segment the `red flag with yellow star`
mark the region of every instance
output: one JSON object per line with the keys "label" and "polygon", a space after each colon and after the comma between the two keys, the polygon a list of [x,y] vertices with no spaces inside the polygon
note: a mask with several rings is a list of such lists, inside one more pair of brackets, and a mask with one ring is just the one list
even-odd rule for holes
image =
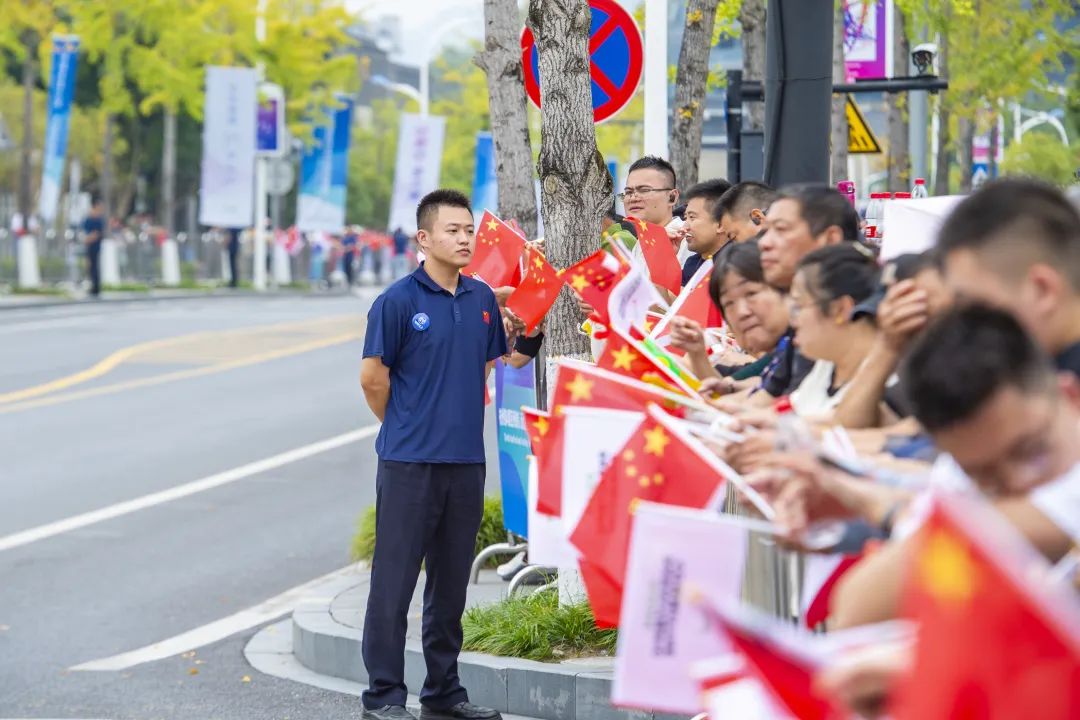
{"label": "red flag with yellow star", "polygon": [[619,626],[622,594],[622,587],[617,585],[602,571],[584,559],[579,559],[578,564],[581,576],[597,628],[615,628]]}
{"label": "red flag with yellow star", "polygon": [[613,328],[597,363],[597,367],[653,384],[660,380],[676,392],[691,397],[697,397],[696,391],[700,383],[688,373],[679,374],[663,363],[638,340]]}
{"label": "red flag with yellow star", "polygon": [[585,559],[604,573],[620,588],[624,585],[629,542],[636,504],[642,500],[690,508],[702,508],[720,500],[724,479],[718,458],[673,423],[671,417],[655,405],[650,405],[645,420],[604,472],[599,483],[570,539]]}
{"label": "red flag with yellow star", "polygon": [[551,406],[553,414],[558,414],[561,406],[568,405],[642,411],[649,403],[655,403],[673,415],[684,416],[688,410],[711,410],[703,402],[585,362],[563,359],[559,364]]}
{"label": "red flag with yellow star", "polygon": [[1051,579],[1048,565],[1020,535],[989,507],[975,499],[938,496],[930,517],[915,540],[905,591],[904,612],[920,624],[911,673],[895,690],[892,716],[898,720],[949,718],[997,720],[1038,717],[1042,720],[1076,719],[1080,703],[1080,601],[1067,582]]}
{"label": "red flag with yellow star", "polygon": [[[538,478],[537,511],[548,515],[560,516],[562,506],[562,467],[564,450],[563,433],[565,417],[558,412],[546,418],[546,424],[539,420],[543,433],[538,428],[536,435],[540,441],[539,450],[536,455]],[[534,436],[530,431],[530,437]]]}
{"label": "red flag with yellow star", "polygon": [[525,245],[525,238],[519,234],[509,225],[498,218],[486,209],[476,232],[475,252],[470,263],[461,272],[469,277],[477,277],[493,288],[511,285],[517,271]]}
{"label": "red flag with yellow star", "polygon": [[668,290],[674,295],[678,295],[681,289],[682,271],[675,249],[665,228],[636,218],[628,217],[625,219],[634,223],[637,229],[638,241],[648,267],[650,277],[653,283]]}
{"label": "red flag with yellow star", "polygon": [[[706,260],[671,306],[668,312],[650,333],[654,339],[659,339],[669,334],[670,330],[669,325],[671,319],[677,316],[696,321],[703,328],[718,328],[723,326],[723,318],[709,294],[709,285],[713,264],[712,260]],[[671,347],[668,351],[681,356],[683,352]]]}
{"label": "red flag with yellow star", "polygon": [[555,301],[565,282],[564,277],[549,264],[543,254],[533,248],[529,247],[526,252],[526,273],[524,279],[507,301],[507,309],[526,323],[527,333],[531,333],[544,318]]}
{"label": "red flag with yellow star", "polygon": [[523,406],[521,409],[525,422],[527,431],[530,441],[531,450],[533,455],[538,456],[543,443],[550,431],[550,413],[538,409]]}
{"label": "red flag with yellow star", "polygon": [[600,250],[567,269],[563,272],[563,279],[583,300],[594,308],[593,319],[606,326],[611,325],[608,304],[611,293],[617,283],[627,274],[629,267],[624,261],[612,254]]}

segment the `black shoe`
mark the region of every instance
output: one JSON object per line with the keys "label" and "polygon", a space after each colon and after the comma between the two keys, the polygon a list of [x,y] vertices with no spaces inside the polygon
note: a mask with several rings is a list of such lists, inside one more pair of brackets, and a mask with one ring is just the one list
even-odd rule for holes
{"label": "black shoe", "polygon": [[467,702],[462,702],[444,710],[434,710],[422,706],[419,720],[502,720],[501,714],[495,710],[474,705]]}
{"label": "black shoe", "polygon": [[377,709],[364,709],[361,717],[367,720],[416,720],[415,716],[407,710],[405,706],[397,705],[388,705]]}

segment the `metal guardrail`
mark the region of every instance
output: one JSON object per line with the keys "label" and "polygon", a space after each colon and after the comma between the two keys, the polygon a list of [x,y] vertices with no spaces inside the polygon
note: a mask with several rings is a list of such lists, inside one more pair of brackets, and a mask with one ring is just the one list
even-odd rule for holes
{"label": "metal guardrail", "polygon": [[[749,537],[742,589],[743,601],[764,612],[789,621],[797,621],[801,615],[801,601],[804,563],[802,553],[783,549],[767,534],[751,532]],[[752,515],[743,505],[733,484],[729,483],[722,512],[745,517]]]}
{"label": "metal guardrail", "polygon": [[[82,232],[68,229],[62,235],[49,230],[36,242],[42,284],[75,286],[85,282],[87,273]],[[176,237],[181,266],[181,278],[183,282],[222,283],[227,281],[228,256],[225,235],[217,232],[204,232],[197,236],[179,232]],[[126,228],[112,233],[111,238],[115,243],[120,283],[153,286],[162,284],[161,249],[156,239],[146,232],[137,232]],[[321,250],[313,253],[312,246],[306,243],[289,258],[291,282],[325,286],[344,285],[341,252]],[[409,256],[394,257],[388,252],[376,253],[365,248],[354,256],[355,277],[360,284],[375,285],[400,277],[414,269],[415,263]],[[15,285],[18,279],[17,238],[10,230],[0,228],[0,285]],[[249,244],[242,244],[237,261],[242,281],[250,279],[253,257]],[[268,279],[273,280],[273,273],[268,271]]]}

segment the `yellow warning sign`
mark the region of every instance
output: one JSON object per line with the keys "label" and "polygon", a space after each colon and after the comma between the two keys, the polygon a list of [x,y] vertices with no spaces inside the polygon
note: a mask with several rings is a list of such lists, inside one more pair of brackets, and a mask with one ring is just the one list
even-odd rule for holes
{"label": "yellow warning sign", "polygon": [[849,138],[848,151],[853,154],[874,154],[882,152],[881,146],[852,97],[848,95],[846,102],[846,114]]}

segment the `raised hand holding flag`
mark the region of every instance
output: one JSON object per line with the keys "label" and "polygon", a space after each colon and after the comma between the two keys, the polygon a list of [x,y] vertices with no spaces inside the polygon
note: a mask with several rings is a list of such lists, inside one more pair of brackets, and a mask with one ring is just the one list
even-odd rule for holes
{"label": "raised hand holding flag", "polygon": [[543,254],[529,245],[526,250],[526,267],[524,279],[507,301],[507,309],[526,323],[526,334],[533,332],[538,324],[542,321],[557,298],[565,282],[563,274],[555,270],[547,261]]}

